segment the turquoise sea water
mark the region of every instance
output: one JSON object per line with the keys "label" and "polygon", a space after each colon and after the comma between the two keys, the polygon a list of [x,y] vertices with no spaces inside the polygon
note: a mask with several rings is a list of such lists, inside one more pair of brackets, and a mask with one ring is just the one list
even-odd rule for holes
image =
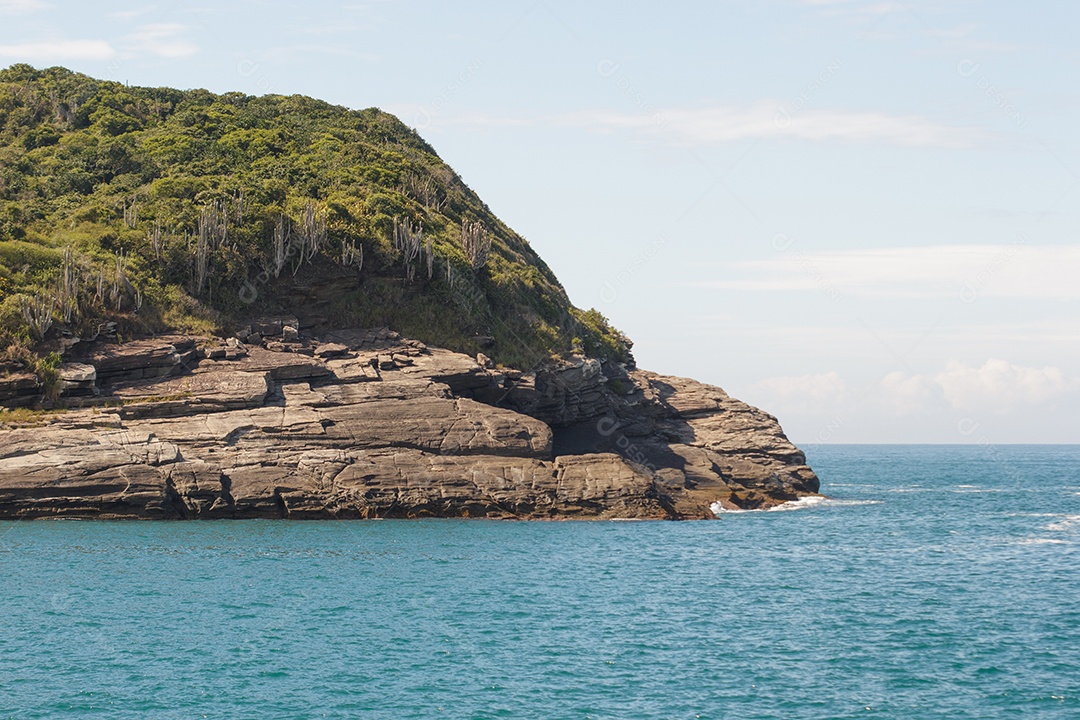
{"label": "turquoise sea water", "polygon": [[716,522],[642,523],[432,521],[282,522],[0,522],[0,718],[853,718],[1079,718],[1080,710],[1080,446],[1031,447],[823,446],[809,452],[832,500],[787,511],[727,513]]}

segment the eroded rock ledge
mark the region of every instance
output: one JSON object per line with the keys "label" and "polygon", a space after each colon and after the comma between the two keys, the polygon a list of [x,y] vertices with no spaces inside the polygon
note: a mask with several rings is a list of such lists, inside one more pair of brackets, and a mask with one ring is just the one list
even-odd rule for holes
{"label": "eroded rock ledge", "polygon": [[[493,517],[498,518],[710,518],[713,502],[728,507],[765,507],[817,492],[819,482],[800,451],[788,441],[774,417],[734,399],[719,388],[582,357],[535,374],[492,368],[487,360],[428,347],[385,329],[348,331],[301,339],[287,326],[271,335],[209,340],[177,336],[95,347],[59,369],[68,411],[46,415],[22,427],[0,426],[0,518],[46,517],[249,518]],[[10,375],[8,405],[25,404],[34,392],[33,378]]]}

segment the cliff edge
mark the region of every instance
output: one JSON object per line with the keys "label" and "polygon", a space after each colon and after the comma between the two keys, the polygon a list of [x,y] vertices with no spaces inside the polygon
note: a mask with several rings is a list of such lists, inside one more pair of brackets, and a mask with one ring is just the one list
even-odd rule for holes
{"label": "cliff edge", "polygon": [[[276,321],[265,334],[243,331],[240,338],[197,338],[179,335],[120,344],[92,342],[58,369],[66,403],[77,408],[25,418],[22,424],[0,425],[0,518],[63,517],[122,518],[408,518],[423,517],[687,519],[715,517],[714,507],[767,507],[818,491],[818,481],[799,450],[785,438],[775,418],[728,396],[723,390],[693,381],[631,369],[620,363],[577,356],[533,373],[494,368],[488,359],[430,347],[386,329],[333,331],[316,338],[298,334],[292,326]],[[30,395],[28,383],[10,375],[0,383],[0,401],[10,404]]]}

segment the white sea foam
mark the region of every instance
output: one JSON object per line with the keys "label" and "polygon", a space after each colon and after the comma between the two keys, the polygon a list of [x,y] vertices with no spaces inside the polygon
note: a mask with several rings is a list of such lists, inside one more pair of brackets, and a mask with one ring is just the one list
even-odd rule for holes
{"label": "white sea foam", "polygon": [[824,503],[828,498],[819,495],[817,496],[805,496],[767,509],[767,511],[785,511],[796,510],[817,505]]}
{"label": "white sea foam", "polygon": [[1045,525],[1042,529],[1054,531],[1066,531],[1080,526],[1080,515],[1068,515],[1059,521]]}
{"label": "white sea foam", "polygon": [[1069,541],[1055,538],[1027,538],[1018,540],[1013,544],[1026,545],[1064,544],[1071,544]]}
{"label": "white sea foam", "polygon": [[723,507],[720,502],[715,502],[710,505],[710,510],[718,517],[731,514],[748,513],[779,512],[798,510],[818,506],[827,507],[873,505],[882,503],[884,501],[874,500],[838,499],[821,496],[805,496],[795,500],[783,503],[773,507],[757,509],[731,509]]}

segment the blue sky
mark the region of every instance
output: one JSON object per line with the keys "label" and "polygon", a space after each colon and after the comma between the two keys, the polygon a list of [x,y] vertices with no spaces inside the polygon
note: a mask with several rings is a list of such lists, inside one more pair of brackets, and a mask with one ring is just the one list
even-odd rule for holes
{"label": "blue sky", "polygon": [[99,77],[137,84],[310,95],[354,108],[381,106],[417,129],[506,222],[527,238],[559,275],[576,305],[599,309],[635,340],[637,361],[644,368],[706,380],[777,415],[795,442],[1080,442],[1080,182],[1079,6],[1068,2],[788,0],[645,3],[554,0],[414,2],[73,3],[56,0],[0,0],[0,63],[58,64]]}

